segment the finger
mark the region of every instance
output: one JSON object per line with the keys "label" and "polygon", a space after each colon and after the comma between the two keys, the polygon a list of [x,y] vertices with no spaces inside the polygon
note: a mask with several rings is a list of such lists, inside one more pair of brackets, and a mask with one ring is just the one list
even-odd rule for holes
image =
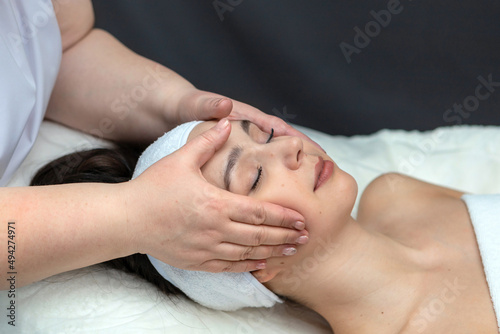
{"label": "finger", "polygon": [[[290,125],[279,119],[279,121],[275,120],[274,123],[276,125],[269,125],[274,131],[275,136],[289,136],[298,137],[311,143],[326,153],[326,151],[317,143],[311,139],[311,138],[300,131],[296,129]],[[270,132],[270,130],[267,130],[263,128],[261,130]]]}
{"label": "finger", "polygon": [[288,127],[290,127],[286,122],[281,119],[277,117],[266,114],[254,107],[242,103],[237,101],[233,101],[233,110],[228,118],[231,120],[248,120],[253,123],[263,131],[269,133],[273,128],[277,136],[278,135],[282,135],[286,133]]}
{"label": "finger", "polygon": [[[322,151],[326,153],[323,148],[309,137],[300,131],[291,126],[281,119],[273,116],[268,116],[271,120],[267,120],[268,126],[272,127],[276,136],[292,136],[301,138],[310,142],[314,145],[321,149]],[[263,128],[260,130],[266,131],[270,131]],[[258,124],[255,125],[259,126]]]}
{"label": "finger", "polygon": [[231,220],[254,225],[265,225],[291,228],[300,230],[304,229],[304,217],[299,213],[293,210],[281,206],[266,202],[262,202],[248,197],[231,194],[227,200],[233,204],[229,209],[228,215]]}
{"label": "finger", "polygon": [[179,150],[179,155],[182,151],[185,154],[189,154],[193,159],[194,164],[199,168],[203,165],[214,155],[216,151],[222,147],[229,137],[231,129],[230,122],[226,119],[222,119],[217,124],[217,125],[195,137]]}
{"label": "finger", "polygon": [[252,260],[260,260],[272,257],[290,256],[295,254],[297,251],[296,245],[288,244],[289,245],[269,246],[244,246],[228,243],[222,243],[218,246],[214,256],[221,260],[234,261],[239,261],[251,259]]}
{"label": "finger", "polygon": [[179,123],[182,123],[195,120],[202,120],[221,119],[228,116],[233,108],[233,104],[231,99],[224,97],[220,95],[195,89],[191,89],[188,93],[183,96],[180,101],[178,106],[179,112]]}
{"label": "finger", "polygon": [[232,100],[228,98],[219,96],[211,96],[209,95],[201,97],[199,102],[198,102],[194,111],[194,118],[199,120],[203,120],[220,119],[227,117],[230,113],[233,107]]}
{"label": "finger", "polygon": [[208,120],[209,119],[221,119],[227,117],[230,113],[233,107],[233,104],[231,99],[227,98],[217,98],[216,100],[212,102],[212,108],[208,109],[206,113],[204,113],[199,116],[204,116],[204,119]]}
{"label": "finger", "polygon": [[252,122],[263,131],[269,133],[273,128],[275,136],[281,136],[285,135],[290,136],[295,136],[307,140],[319,148],[326,153],[323,148],[309,137],[291,126],[281,119],[275,116],[268,115],[253,107],[234,100],[233,105],[234,105],[232,113],[228,116],[230,120],[240,120],[244,119]]}
{"label": "finger", "polygon": [[204,271],[217,273],[220,272],[236,272],[234,273],[242,272],[246,272],[258,270],[265,269],[266,265],[265,260],[255,260],[233,261],[215,260],[211,260],[206,262],[201,266],[201,270]]}
{"label": "finger", "polygon": [[299,231],[291,229],[267,226],[253,226],[255,225],[233,223],[233,224],[225,227],[225,232],[222,238],[222,242],[227,242],[242,246],[276,245],[293,244],[304,244],[308,242],[308,234],[307,230]]}

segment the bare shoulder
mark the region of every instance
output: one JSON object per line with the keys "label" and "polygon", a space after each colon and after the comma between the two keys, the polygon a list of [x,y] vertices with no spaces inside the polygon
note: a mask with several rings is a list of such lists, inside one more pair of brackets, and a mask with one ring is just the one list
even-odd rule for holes
{"label": "bare shoulder", "polygon": [[95,18],[91,0],[74,0],[68,1],[64,0],[52,0],[52,2],[61,34],[63,50],[64,51],[68,49],[79,41],[90,32],[93,27]]}
{"label": "bare shoulder", "polygon": [[373,180],[366,188],[361,197],[358,212],[358,221],[369,221],[375,224],[380,221],[396,215],[402,218],[406,215],[425,212],[428,211],[432,204],[447,202],[458,202],[463,193],[459,191],[426,182],[404,175],[396,173],[388,173],[380,176]]}

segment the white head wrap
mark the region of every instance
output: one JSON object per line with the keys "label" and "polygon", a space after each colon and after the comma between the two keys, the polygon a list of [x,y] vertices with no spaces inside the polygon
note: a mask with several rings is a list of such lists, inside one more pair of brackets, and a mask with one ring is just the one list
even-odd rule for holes
{"label": "white head wrap", "polygon": [[[149,255],[147,256],[155,268],[163,277],[185,293],[190,298],[200,304],[210,308],[227,311],[236,310],[245,307],[271,307],[277,302],[282,302],[282,300],[258,281],[251,273],[213,273],[197,271],[191,271],[175,268]],[[142,154],[137,163],[133,176],[135,178],[160,159],[176,151],[185,144],[190,133],[200,121],[194,121],[180,125],[162,136],[147,148]]]}

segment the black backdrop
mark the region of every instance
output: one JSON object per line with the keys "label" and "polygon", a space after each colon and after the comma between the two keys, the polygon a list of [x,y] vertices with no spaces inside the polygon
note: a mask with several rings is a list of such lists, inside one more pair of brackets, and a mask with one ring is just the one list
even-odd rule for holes
{"label": "black backdrop", "polygon": [[424,130],[455,124],[500,124],[500,2],[481,0],[386,0],[382,1],[258,0],[153,0],[143,1],[121,0],[94,0],[96,26],[108,30],[131,49],[176,71],[201,89],[216,92],[253,105],[270,114],[275,114],[289,121],[333,134],[349,135],[368,134],[383,128],[415,129]]}

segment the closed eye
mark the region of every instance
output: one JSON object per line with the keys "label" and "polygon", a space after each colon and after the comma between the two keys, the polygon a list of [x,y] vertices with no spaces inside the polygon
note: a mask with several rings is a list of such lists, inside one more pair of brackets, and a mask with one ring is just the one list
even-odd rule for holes
{"label": "closed eye", "polygon": [[262,175],[262,166],[259,166],[257,170],[258,170],[257,176],[256,179],[253,184],[251,188],[251,191],[254,191],[257,187],[261,179]]}
{"label": "closed eye", "polygon": [[266,140],[266,144],[270,142],[273,137],[274,133],[274,129],[272,127],[271,132],[271,133],[267,141]]}
{"label": "closed eye", "polygon": [[[261,165],[257,168],[257,176],[252,186],[250,191],[254,191],[256,189],[260,182],[262,177],[262,171],[263,169]],[[273,137],[274,133],[274,129],[271,129],[271,133],[269,137],[266,142],[266,144],[270,142]]]}

